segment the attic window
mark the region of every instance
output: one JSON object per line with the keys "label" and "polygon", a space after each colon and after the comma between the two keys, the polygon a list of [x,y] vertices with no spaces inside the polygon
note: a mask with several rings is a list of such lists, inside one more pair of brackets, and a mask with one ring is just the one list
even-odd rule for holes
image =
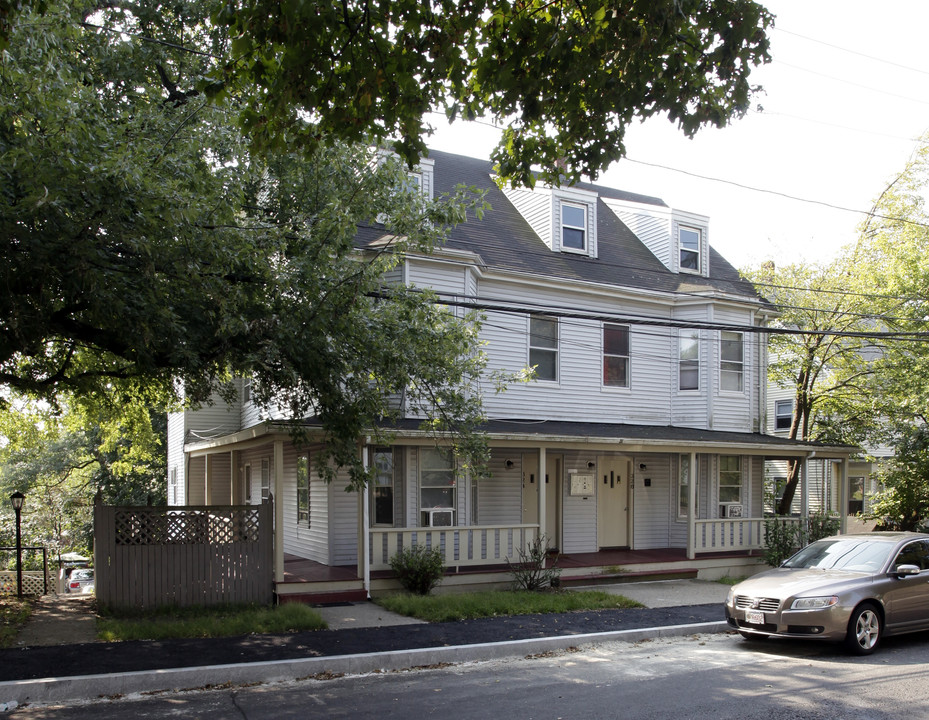
{"label": "attic window", "polygon": [[680,269],[684,271],[700,272],[700,252],[702,236],[700,229],[682,226],[679,229]]}
{"label": "attic window", "polygon": [[587,206],[578,204],[562,202],[560,206],[561,210],[561,249],[587,251]]}

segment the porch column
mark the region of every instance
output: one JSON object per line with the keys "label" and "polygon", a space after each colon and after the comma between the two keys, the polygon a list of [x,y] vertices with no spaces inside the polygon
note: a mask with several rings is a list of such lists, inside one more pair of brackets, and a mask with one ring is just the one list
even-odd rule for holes
{"label": "porch column", "polygon": [[[844,458],[838,463],[840,468],[839,473],[839,511],[840,525],[839,532],[844,535],[847,531],[847,526],[849,498],[848,458]],[[863,497],[866,495],[863,488]]]}
{"label": "porch column", "polygon": [[211,456],[208,452],[204,457],[204,505],[211,505],[211,499],[210,495],[212,486],[212,478],[211,480],[212,470]]}
{"label": "porch column", "polygon": [[229,456],[230,469],[229,474],[229,505],[236,505],[236,487],[238,480],[236,470],[236,452],[230,449]]}
{"label": "porch column", "polygon": [[[358,539],[358,564],[359,574],[363,581],[363,587],[367,594],[367,597],[370,601],[370,531],[370,498],[369,489],[367,484],[358,491],[360,496],[358,505],[360,514],[358,525],[360,531]],[[366,474],[369,467],[369,456],[367,443],[361,443],[360,448],[362,464]]]}
{"label": "porch column", "polygon": [[801,509],[801,519],[806,520],[809,515],[809,490],[808,486],[809,474],[808,465],[810,458],[806,456],[802,461],[800,471]]}
{"label": "porch column", "polygon": [[283,489],[283,467],[284,463],[283,448],[283,441],[279,439],[274,441],[274,462],[274,534],[275,540],[274,555],[274,574],[275,582],[284,582],[284,561],[283,538],[284,514]]}
{"label": "porch column", "polygon": [[695,452],[691,452],[688,473],[688,525],[687,548],[687,558],[691,560],[695,559],[696,553],[696,504],[697,500],[696,481],[696,462],[697,456]]}
{"label": "porch column", "polygon": [[546,523],[547,512],[546,511],[546,484],[547,472],[546,448],[543,446],[539,448],[539,471],[538,494],[539,494],[538,505],[539,538],[545,535],[547,530]]}

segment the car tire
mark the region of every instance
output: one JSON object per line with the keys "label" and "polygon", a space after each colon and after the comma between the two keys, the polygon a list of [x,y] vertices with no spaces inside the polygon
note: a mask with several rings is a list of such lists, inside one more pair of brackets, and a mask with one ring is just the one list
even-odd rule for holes
{"label": "car tire", "polygon": [[872,603],[864,603],[854,610],[849,621],[845,645],[853,653],[859,655],[867,655],[873,652],[879,645],[883,632],[881,615],[877,607]]}
{"label": "car tire", "polygon": [[763,641],[768,639],[770,635],[751,633],[752,632],[738,631],[742,638],[748,641]]}

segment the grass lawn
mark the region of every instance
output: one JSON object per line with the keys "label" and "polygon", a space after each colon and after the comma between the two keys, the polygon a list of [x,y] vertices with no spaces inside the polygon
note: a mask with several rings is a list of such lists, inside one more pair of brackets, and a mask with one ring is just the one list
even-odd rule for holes
{"label": "grass lawn", "polygon": [[474,618],[524,614],[549,613],[603,609],[643,607],[639,603],[619,595],[615,595],[600,591],[552,591],[540,592],[518,591],[483,591],[457,594],[420,596],[404,594],[376,598],[376,602],[384,608],[400,614],[432,622],[450,621]]}
{"label": "grass lawn", "polygon": [[15,596],[3,594],[0,598],[0,648],[6,648],[11,646],[19,631],[31,615],[35,598],[25,598],[21,600]]}
{"label": "grass lawn", "polygon": [[243,606],[196,608],[165,608],[144,613],[134,612],[104,612],[98,617],[97,626],[98,637],[105,641],[121,641],[146,639],[157,640],[173,638],[203,638],[253,634],[272,634],[324,629],[326,625],[321,616],[308,606],[297,603],[292,603],[273,607]]}

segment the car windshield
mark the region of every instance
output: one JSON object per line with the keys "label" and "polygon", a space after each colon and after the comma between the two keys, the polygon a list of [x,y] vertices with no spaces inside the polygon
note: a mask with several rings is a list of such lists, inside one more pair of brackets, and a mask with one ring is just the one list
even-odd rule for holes
{"label": "car windshield", "polygon": [[809,545],[784,562],[783,567],[792,568],[813,568],[845,570],[859,572],[878,571],[886,562],[894,547],[894,543],[858,538],[837,538],[817,541]]}
{"label": "car windshield", "polygon": [[76,570],[72,573],[71,578],[72,580],[89,579],[93,577],[93,570]]}

